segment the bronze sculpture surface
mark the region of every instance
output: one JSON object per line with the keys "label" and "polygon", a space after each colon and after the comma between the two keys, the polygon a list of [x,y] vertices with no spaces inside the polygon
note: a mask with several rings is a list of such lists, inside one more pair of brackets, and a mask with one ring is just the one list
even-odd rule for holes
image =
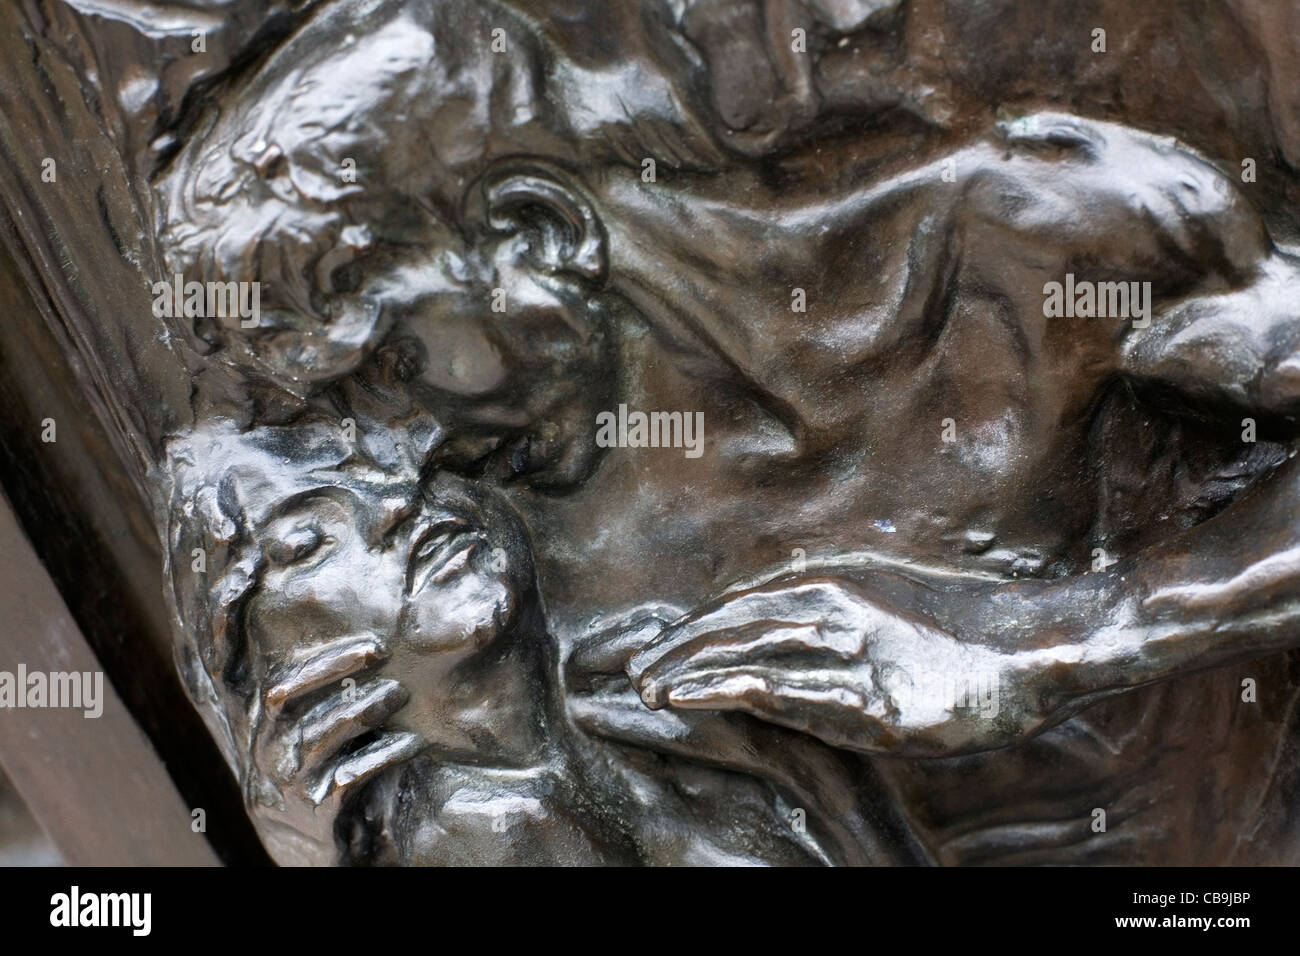
{"label": "bronze sculpture surface", "polygon": [[[93,102],[78,126],[46,132],[14,110],[4,131],[93,144],[117,165],[84,192],[101,204],[96,247],[77,241],[76,199],[51,200],[30,157],[6,196],[13,210],[35,201],[78,266],[51,284],[51,311],[86,344],[82,362],[157,528],[181,681],[234,774],[261,842],[278,863],[1295,863],[1296,700],[1300,698],[1300,474],[1294,461],[1300,407],[1300,129],[1295,122],[1300,5],[1222,1],[1194,22],[1171,0],[1136,13],[1117,1],[1084,5],[922,0],[189,0],[31,0],[19,15],[26,43],[62,60]],[[1164,46],[1199,56],[1187,78],[1160,73]]]}

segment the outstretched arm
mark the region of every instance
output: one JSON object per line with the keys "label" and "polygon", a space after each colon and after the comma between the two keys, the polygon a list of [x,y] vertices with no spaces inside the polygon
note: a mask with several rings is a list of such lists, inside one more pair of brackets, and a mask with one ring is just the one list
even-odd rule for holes
{"label": "outstretched arm", "polygon": [[1106,570],[1058,582],[1026,581],[987,586],[923,583],[883,571],[778,581],[734,594],[666,626],[658,639],[630,659],[627,670],[649,707],[742,711],[848,749],[916,756],[936,756],[1001,747],[1053,725],[1103,697],[1182,674],[1300,645],[1300,467],[1292,458],[1220,516]]}
{"label": "outstretched arm", "polygon": [[[1185,673],[1300,645],[1300,468],[1292,458],[1216,518],[1098,573],[1058,582],[1029,581],[990,585],[924,583],[879,570],[781,581],[733,594],[666,627],[662,635],[628,663],[633,682],[649,706],[744,711],[850,749],[937,756],[1003,746],[1064,719],[1101,697]],[[1196,280],[1176,283],[1150,324],[1124,332],[1119,372],[1193,411],[1210,427],[1241,431],[1246,417],[1281,440],[1295,437],[1300,416],[1300,261],[1274,248],[1254,210],[1214,168],[1168,143],[1118,127],[1047,116],[1011,126],[1005,133],[1012,147],[1045,152],[1046,160],[1029,155],[1011,177],[990,177],[972,194],[989,202],[989,215],[1010,215],[1018,232],[1052,228],[1050,209],[1086,199],[1090,208],[1070,241],[1101,250],[1110,231],[1151,225],[1152,256],[1162,247],[1172,269]],[[1003,202],[1004,185],[1033,201]]]}

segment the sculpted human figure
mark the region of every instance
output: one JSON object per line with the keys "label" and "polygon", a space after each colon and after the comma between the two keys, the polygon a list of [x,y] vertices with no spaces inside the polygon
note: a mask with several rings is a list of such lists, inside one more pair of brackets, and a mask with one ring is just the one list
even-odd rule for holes
{"label": "sculpted human figure", "polygon": [[[236,317],[205,317],[190,330],[213,353],[204,414],[250,424],[344,410],[384,464],[418,476],[449,468],[504,487],[534,537],[548,626],[567,665],[564,703],[541,737],[553,748],[565,720],[597,739],[754,775],[753,734],[765,741],[767,762],[794,751],[858,777],[854,801],[820,795],[822,805],[883,807],[902,790],[865,757],[939,758],[1015,747],[1115,694],[1294,646],[1296,474],[1289,456],[1297,412],[1296,258],[1278,246],[1235,181],[1185,145],[1121,125],[1050,112],[1002,118],[962,144],[935,141],[914,158],[833,154],[784,171],[724,158],[686,97],[652,76],[620,116],[600,111],[578,64],[538,58],[529,24],[506,6],[422,2],[326,5],[258,69],[225,87],[156,183],[169,268],[202,281],[261,281],[265,322],[248,331]],[[705,415],[705,454],[596,446],[595,416],[620,404]],[[466,783],[430,772],[419,790],[383,779],[366,833],[418,834]],[[1050,287],[1072,282],[1137,284],[1130,315],[1047,314]],[[1136,492],[1122,482],[1150,436],[1197,469],[1182,488],[1158,483]],[[976,677],[996,689],[997,707],[969,707],[924,689]],[[1000,821],[1053,811],[1057,806],[1028,780],[997,809]],[[316,660],[313,635],[296,635],[289,621],[264,628],[283,660]],[[1102,853],[1025,824],[1016,844],[1022,853]],[[865,841],[934,843],[916,818],[911,833],[848,826]],[[1083,752],[1074,770],[1082,788],[1105,789],[1105,762]],[[651,182],[634,173],[638,149],[657,154],[674,175]],[[559,854],[604,854],[583,822]],[[429,795],[390,814],[393,789]],[[368,733],[398,715],[376,705],[373,726],[352,716]],[[500,22],[515,61],[490,48]],[[432,860],[419,838],[395,857]],[[982,807],[958,805],[980,828]],[[1248,418],[1260,440],[1240,439]]]}
{"label": "sculpted human figure", "polygon": [[[1197,670],[1291,648],[1296,481],[1286,447],[1295,429],[1296,259],[1276,246],[1239,188],[1211,164],[1173,142],[1115,125],[1054,114],[1005,121],[982,142],[832,201],[785,186],[755,204],[782,211],[769,223],[762,257],[728,257],[729,277],[717,294],[673,300],[669,306],[701,341],[717,345],[714,375],[757,393],[767,415],[766,449],[735,442],[701,388],[676,402],[706,409],[714,450],[690,479],[735,507],[716,509],[679,548],[733,586],[709,597],[687,583],[682,617],[627,662],[634,684],[650,707],[740,711],[817,736],[833,745],[889,755],[940,756],[1014,745],[1110,695]],[[1012,830],[1016,804],[998,806],[988,838],[1029,860],[1128,852],[1132,831],[1090,841],[1086,781],[1103,793],[1111,754],[1054,738],[1081,766],[1074,824],[1049,795],[1058,786],[1027,765],[1004,797],[1054,821],[1050,828]],[[635,242],[633,290],[719,249],[737,249],[755,222],[731,219],[732,201],[706,187],[689,209],[708,241],[695,246],[675,209],[650,206],[624,188],[638,227],[610,240]],[[1150,281],[1154,298],[1151,319],[1047,317],[1047,288],[1073,274],[1104,281]],[[960,684],[989,675],[1000,693],[996,716],[915,691],[940,676]],[[808,318],[771,305],[845,248],[862,267],[837,271],[811,290]],[[598,513],[579,517],[580,535],[613,520],[611,543],[653,533],[640,515]],[[1240,679],[1232,679],[1184,721],[1221,727],[1239,698]],[[678,484],[688,466],[649,458],[634,479],[645,492]],[[1155,442],[1142,492],[1125,487],[1137,437]],[[1160,479],[1160,457],[1198,459],[1190,490]],[[1160,753],[1160,731],[1148,731],[1129,745]],[[688,385],[679,378],[658,384],[647,405]],[[788,554],[797,545],[813,570],[790,574]],[[621,564],[616,544],[594,559]],[[760,488],[764,507],[756,529],[753,504]],[[1262,441],[1241,441],[1252,422]]]}
{"label": "sculpted human figure", "polygon": [[[743,773],[654,760],[651,767],[622,749],[576,736],[562,713],[554,644],[545,629],[525,531],[505,501],[473,482],[444,472],[422,482],[414,471],[381,469],[329,422],[304,422],[242,431],[226,423],[207,426],[171,446],[173,552],[212,555],[201,572],[182,564],[171,569],[173,603],[190,636],[182,656],[188,685],[242,782],[250,812],[269,851],[282,864],[347,862],[441,865],[457,863],[863,863],[870,822],[848,807],[836,812],[856,819],[857,832],[819,825],[796,833],[774,807],[794,802],[833,809],[800,778],[819,777],[825,794],[841,769],[824,755],[797,747]],[[761,737],[714,736],[732,750],[761,749]],[[299,451],[287,466],[282,453],[288,447]]]}

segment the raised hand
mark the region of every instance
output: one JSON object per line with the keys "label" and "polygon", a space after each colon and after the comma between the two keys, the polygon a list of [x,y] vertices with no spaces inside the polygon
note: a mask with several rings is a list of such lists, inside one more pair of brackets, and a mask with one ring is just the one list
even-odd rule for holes
{"label": "raised hand", "polygon": [[[320,865],[336,863],[335,826],[347,798],[379,773],[416,755],[425,745],[415,733],[382,731],[382,725],[406,703],[407,693],[395,679],[363,676],[366,671],[382,661],[384,654],[376,639],[350,638],[305,652],[274,669],[265,684],[254,724],[252,762],[246,782],[247,800],[260,833],[279,864]],[[374,734],[374,739],[357,746],[360,737]]]}

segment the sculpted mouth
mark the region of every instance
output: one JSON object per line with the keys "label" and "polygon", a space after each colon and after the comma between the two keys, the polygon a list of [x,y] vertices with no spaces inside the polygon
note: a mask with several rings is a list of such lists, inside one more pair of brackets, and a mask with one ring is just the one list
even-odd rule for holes
{"label": "sculpted mouth", "polygon": [[408,561],[407,590],[409,594],[418,593],[428,583],[438,584],[464,567],[482,541],[481,535],[465,518],[453,517],[435,522],[417,535],[412,545]]}

